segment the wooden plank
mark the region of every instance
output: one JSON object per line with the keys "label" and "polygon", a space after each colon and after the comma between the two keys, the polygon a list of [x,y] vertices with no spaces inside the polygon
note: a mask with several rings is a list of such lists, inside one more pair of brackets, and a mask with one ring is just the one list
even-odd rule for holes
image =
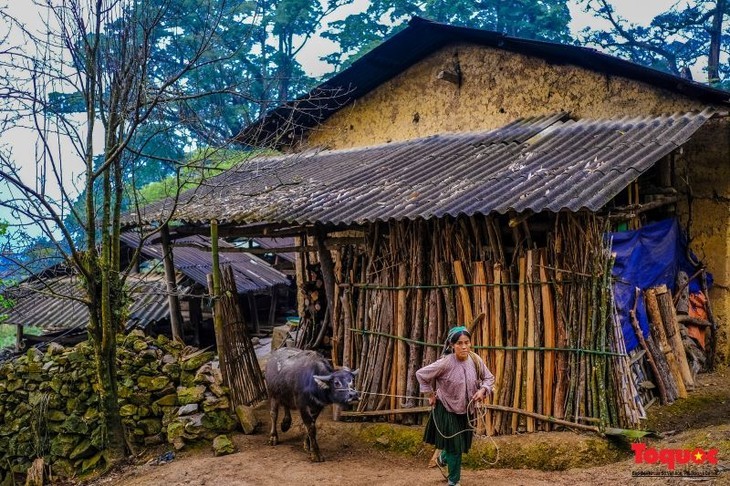
{"label": "wooden plank", "polygon": [[[555,348],[555,325],[553,299],[548,282],[548,276],[545,267],[545,253],[540,251],[540,261],[539,274],[541,282],[540,287],[542,299],[544,332],[544,346],[547,348]],[[554,384],[555,351],[545,351],[544,357],[543,400],[543,413],[546,415],[552,415],[552,411]]]}
{"label": "wooden plank", "polygon": [[673,353],[678,364],[681,375],[687,390],[694,390],[694,378],[690,369],[681,336],[676,313],[671,294],[665,284],[656,288],[656,295],[662,320],[669,344],[671,345]]}
{"label": "wooden plank", "polygon": [[461,317],[463,320],[460,324],[472,323],[473,319],[473,314],[470,295],[468,288],[464,286],[467,284],[465,276],[462,261],[456,260],[453,263],[455,281],[459,285],[458,292],[459,301],[462,312]]}
{"label": "wooden plank", "polygon": [[645,292],[646,307],[650,322],[651,331],[661,351],[665,356],[672,376],[677,386],[678,393],[680,398],[685,398],[688,396],[680,370],[673,351],[667,340],[666,334],[662,321],[656,294],[656,289],[651,288]]}
{"label": "wooden plank", "polygon": [[[526,327],[525,319],[526,297],[525,286],[526,258],[522,255],[519,259],[519,275],[518,300],[517,339],[516,346],[519,348],[524,347]],[[513,408],[520,408],[521,393],[522,385],[522,374],[523,356],[524,352],[521,348],[517,350],[515,369],[515,388],[513,398]],[[513,414],[512,419],[512,433],[517,433],[519,416]]]}

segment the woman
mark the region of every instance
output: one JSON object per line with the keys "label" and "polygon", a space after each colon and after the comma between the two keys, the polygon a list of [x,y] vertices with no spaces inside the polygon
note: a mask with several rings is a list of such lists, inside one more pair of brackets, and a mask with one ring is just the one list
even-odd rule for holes
{"label": "woman", "polygon": [[494,383],[494,377],[479,356],[471,352],[471,334],[463,325],[451,329],[447,335],[445,355],[435,362],[420,369],[416,373],[421,392],[429,394],[429,404],[434,407],[424,433],[424,441],[435,446],[442,451],[435,461],[442,471],[448,466],[448,485],[458,485],[460,479],[462,455],[470,449],[474,432],[469,425],[468,408],[471,401],[482,401],[488,392],[491,396]]}

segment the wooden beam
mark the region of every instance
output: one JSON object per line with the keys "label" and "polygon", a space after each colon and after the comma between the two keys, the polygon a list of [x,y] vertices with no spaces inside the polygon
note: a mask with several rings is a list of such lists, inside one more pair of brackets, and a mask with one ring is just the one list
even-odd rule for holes
{"label": "wooden beam", "polygon": [[182,326],[182,317],[177,289],[172,246],[170,242],[170,234],[168,225],[164,224],[160,231],[163,256],[163,260],[168,297],[171,331],[173,340],[180,342],[184,344],[184,336]]}

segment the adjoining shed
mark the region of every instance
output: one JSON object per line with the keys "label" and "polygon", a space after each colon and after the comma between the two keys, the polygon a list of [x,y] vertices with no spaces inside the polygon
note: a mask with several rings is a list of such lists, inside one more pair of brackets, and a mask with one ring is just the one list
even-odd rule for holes
{"label": "adjoining shed", "polygon": [[[220,259],[220,264],[230,266],[238,294],[237,300],[243,316],[250,325],[253,333],[259,333],[262,323],[270,328],[274,325],[280,306],[291,306],[291,280],[282,272],[272,267],[269,263],[250,253],[225,242],[221,242],[219,246],[224,253]],[[200,343],[200,328],[210,326],[203,340],[208,343],[212,342],[212,304],[208,278],[212,272],[211,242],[209,237],[193,235],[176,239],[172,245],[172,261],[175,271],[187,279],[187,284],[192,288],[179,300],[183,319],[191,327],[194,334],[194,342]],[[154,264],[161,269],[165,254],[162,245],[148,242],[139,248],[147,266]],[[131,232],[124,232],[121,238],[125,248],[131,252],[139,246],[139,237]]]}
{"label": "adjoining shed", "polygon": [[[480,352],[498,379],[493,404],[584,423],[635,427],[652,401],[638,386],[647,372],[646,352],[629,355],[614,300],[610,231],[640,228],[648,223],[677,217],[704,265],[714,269],[716,286],[710,295],[717,323],[730,317],[730,237],[730,126],[727,113],[730,94],[583,48],[527,40],[416,19],[405,29],[305,96],[278,108],[243,132],[240,139],[254,145],[270,144],[289,153],[243,163],[179,197],[177,206],[166,200],[143,209],[143,223],[157,224],[171,217],[187,231],[218,232],[227,236],[298,237],[297,283],[303,295],[298,343],[310,347],[328,342],[333,362],[361,369],[358,385],[365,394],[358,412],[410,419],[408,412],[419,405],[414,369],[439,357],[446,329],[459,322],[471,327]],[[495,410],[486,425],[492,434],[550,429],[552,425]],[[651,340],[649,328],[638,333]]]}
{"label": "adjoining shed", "polygon": [[[6,290],[5,295],[14,303],[7,313],[3,324],[16,326],[18,330],[17,347],[22,348],[53,341],[65,345],[74,344],[86,339],[86,330],[89,320],[88,308],[83,301],[84,291],[82,283],[77,276],[69,272],[64,274],[42,279],[31,278]],[[169,313],[165,283],[160,275],[137,275],[128,281],[126,287],[130,302],[129,311],[125,325],[126,330],[137,328],[146,329],[161,323],[169,323]],[[22,333],[25,327],[39,328],[43,332],[38,336]],[[180,286],[181,292],[185,292],[184,286]]]}

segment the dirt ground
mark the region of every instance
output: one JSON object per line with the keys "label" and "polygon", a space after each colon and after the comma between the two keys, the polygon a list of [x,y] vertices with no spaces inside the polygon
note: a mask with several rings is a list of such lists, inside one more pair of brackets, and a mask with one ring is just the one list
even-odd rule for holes
{"label": "dirt ground", "polygon": [[[280,444],[275,447],[268,446],[268,419],[256,435],[235,434],[232,438],[239,451],[230,455],[215,458],[210,447],[177,452],[173,460],[164,464],[155,465],[154,460],[167,450],[161,449],[145,451],[133,462],[87,484],[91,486],[198,485],[261,485],[266,486],[337,484],[370,486],[381,485],[442,485],[446,483],[438,469],[426,467],[433,449],[424,446],[415,453],[394,452],[392,447],[385,452],[377,440],[371,443],[355,439],[350,429],[363,425],[330,421],[330,414],[325,411],[320,419],[319,440],[325,463],[311,463],[302,448],[303,428],[296,416],[291,431],[280,435]],[[705,449],[718,448],[719,465],[714,470],[720,474],[714,478],[634,478],[631,473],[641,467],[650,471],[666,471],[665,465],[655,465],[648,468],[634,464],[633,453],[627,448],[623,460],[603,466],[555,471],[544,471],[532,469],[499,469],[499,461],[490,469],[463,469],[462,485],[532,485],[625,484],[657,485],[662,484],[685,484],[689,481],[705,484],[730,484],[730,371],[723,369],[712,374],[700,375],[697,388],[688,398],[669,406],[651,408],[647,427],[662,433],[662,438],[645,440],[649,447],[683,449],[701,447]],[[498,443],[505,447],[512,441],[544,442],[558,438],[559,442],[575,440],[575,454],[592,454],[579,446],[585,435],[566,432],[529,434],[511,438],[499,438]],[[265,416],[265,407],[261,407],[261,417]]]}

